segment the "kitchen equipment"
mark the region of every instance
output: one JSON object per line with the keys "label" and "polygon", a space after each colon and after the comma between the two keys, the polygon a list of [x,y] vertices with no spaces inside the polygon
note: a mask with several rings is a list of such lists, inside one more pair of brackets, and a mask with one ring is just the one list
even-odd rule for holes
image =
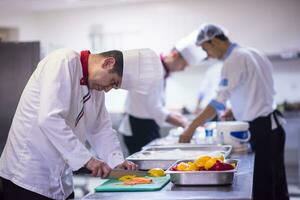
{"label": "kitchen equipment", "polygon": [[249,125],[247,122],[235,121],[228,121],[224,122],[217,122],[216,125],[216,132],[219,143],[232,145],[233,149],[248,149],[248,140],[249,142],[251,136],[249,130],[248,132]]}
{"label": "kitchen equipment", "polygon": [[[119,178],[126,175],[144,176],[145,176],[149,175],[147,171],[133,170],[116,169],[112,169],[110,173],[107,178],[109,179],[114,178]],[[76,174],[87,174],[87,175],[91,174],[91,171],[88,169],[84,167],[76,171]]]}
{"label": "kitchen equipment", "polygon": [[169,174],[171,178],[171,182],[177,185],[222,185],[231,184],[233,181],[234,175],[236,171],[237,173],[238,164],[238,160],[230,159],[228,159],[223,162],[228,163],[230,163],[228,164],[234,163],[236,167],[232,170],[222,171],[172,171],[171,168],[181,162],[188,162],[193,160],[180,160],[176,161],[173,165],[172,164],[166,172],[168,174]]}
{"label": "kitchen equipment", "polygon": [[177,160],[188,159],[195,159],[199,156],[204,155],[208,155],[215,156],[221,154],[226,158],[231,152],[232,146],[228,145],[193,145],[189,144],[189,145],[180,144],[180,145],[169,146],[163,147],[165,146],[157,146],[153,147],[149,146],[149,147],[126,158],[126,159],[131,161],[137,164],[141,170],[147,170],[153,168],[158,168],[167,169],[171,165]]}
{"label": "kitchen equipment", "polygon": [[151,178],[153,182],[149,184],[126,185],[122,185],[122,181],[120,181],[117,179],[110,179],[102,184],[95,188],[95,192],[113,192],[138,191],[154,191],[159,190],[165,186],[170,180],[170,176],[168,175],[161,177],[152,177],[146,176],[146,178]]}

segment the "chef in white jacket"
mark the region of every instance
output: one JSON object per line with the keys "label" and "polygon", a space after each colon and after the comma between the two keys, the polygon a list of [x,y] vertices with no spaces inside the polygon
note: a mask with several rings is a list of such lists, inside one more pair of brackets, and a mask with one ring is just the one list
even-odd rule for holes
{"label": "chef in white jacket", "polygon": [[[89,51],[83,51],[79,53],[66,49],[61,49],[55,51],[43,59],[38,65],[27,84],[22,94],[11,126],[6,144],[0,160],[0,176],[3,186],[5,200],[24,199],[63,199],[70,198],[73,191],[72,172],[84,166],[91,171],[93,176],[106,177],[112,168],[136,169],[136,164],[124,160],[116,135],[113,129],[109,115],[105,107],[104,94],[113,88],[122,88],[145,93],[159,82],[162,70],[152,67],[160,62],[159,58],[152,50],[143,49],[124,51],[110,51],[91,55]],[[87,139],[97,155],[92,154],[84,145]]]}
{"label": "chef in white jacket", "polygon": [[176,44],[174,49],[168,55],[161,55],[161,62],[156,67],[164,70],[164,75],[161,76],[162,80],[157,87],[153,87],[149,94],[141,94],[134,91],[128,91],[125,107],[126,115],[121,124],[119,130],[123,135],[124,142],[130,154],[132,154],[140,150],[144,146],[153,140],[160,137],[159,129],[166,122],[176,126],[185,127],[188,121],[181,115],[168,111],[165,105],[165,92],[166,80],[170,73],[184,70],[189,65],[194,65],[198,63],[203,59],[205,54],[200,52],[195,44],[197,33],[195,30]]}
{"label": "chef in white jacket", "polygon": [[211,100],[215,97],[216,93],[220,80],[221,74],[222,62],[218,62],[213,64],[212,64],[206,71],[203,76],[203,78],[201,82],[198,96],[196,108],[194,113],[197,114],[199,114],[203,108],[205,108]]}
{"label": "chef in white jacket", "polygon": [[272,72],[272,65],[268,58],[254,49],[243,47],[231,42],[219,26],[211,24],[205,24],[200,28],[197,39],[197,45],[201,47],[210,57],[219,59],[223,61],[223,66],[221,72],[221,77],[218,91],[216,96],[203,111],[192,122],[181,135],[180,142],[189,142],[196,128],[214,117],[218,110],[224,110],[226,100],[230,100],[233,114],[236,120],[249,122],[251,137],[250,143],[255,155],[253,186],[253,199],[258,200],[266,199],[271,200],[275,199],[282,200],[289,199],[286,180],[284,161],[284,154],[285,132],[282,126],[282,116],[280,112],[275,109],[274,95],[275,93]]}

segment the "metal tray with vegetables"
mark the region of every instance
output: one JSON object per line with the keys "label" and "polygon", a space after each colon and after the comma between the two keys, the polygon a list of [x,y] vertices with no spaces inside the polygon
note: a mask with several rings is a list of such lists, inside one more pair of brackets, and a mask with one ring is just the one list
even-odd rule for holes
{"label": "metal tray with vegetables", "polygon": [[190,159],[195,159],[202,155],[218,155],[222,154],[226,158],[230,153],[232,149],[232,145],[192,145],[181,145],[154,147],[149,146],[149,147],[126,158],[127,159],[139,165],[139,169],[143,170],[147,170],[153,168],[161,168],[166,170],[171,165],[177,160]]}
{"label": "metal tray with vegetables", "polygon": [[219,158],[207,156],[202,156],[195,160],[180,160],[176,161],[173,165],[169,167],[166,173],[170,175],[171,181],[173,184],[180,185],[223,185],[232,184],[234,178],[234,174],[237,172],[238,164],[238,160],[233,159],[229,159],[225,160],[223,158]]}

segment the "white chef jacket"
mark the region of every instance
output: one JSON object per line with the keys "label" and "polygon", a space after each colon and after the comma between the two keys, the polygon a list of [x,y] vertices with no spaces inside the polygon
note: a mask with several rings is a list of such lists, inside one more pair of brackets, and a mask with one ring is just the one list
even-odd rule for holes
{"label": "white chef jacket", "polygon": [[221,79],[218,91],[217,92],[217,97],[209,103],[216,109],[223,109],[226,101],[229,99],[232,107],[233,114],[237,120],[247,121],[251,121],[258,117],[266,116],[273,112],[275,104],[274,99],[275,92],[272,74],[272,64],[267,58],[253,49],[241,47],[235,44],[231,44],[224,59],[223,67],[221,73]]}
{"label": "white chef jacket", "polygon": [[[161,82],[151,89],[148,94],[143,94],[132,91],[128,91],[125,103],[125,112],[127,115],[131,115],[137,118],[144,119],[151,119],[155,121],[159,126],[162,126],[170,113],[165,106],[165,84],[164,75],[162,73]],[[120,125],[119,132],[125,135],[130,136],[132,135],[129,121],[128,116],[125,116]],[[164,68],[162,62],[158,67]]]}
{"label": "white chef jacket", "polygon": [[98,157],[106,161],[112,168],[124,161],[117,137],[113,130],[109,115],[105,107],[104,96],[104,92],[89,90],[87,86],[80,84],[80,80],[83,76],[82,67],[80,59],[80,55],[73,51],[65,49],[55,51],[40,62],[27,84],[23,92],[20,100],[11,126],[6,144],[0,160],[0,176],[11,181],[17,185],[29,190],[54,199],[65,199],[73,192],[72,170],[76,170],[83,166],[91,158],[92,154],[87,150],[84,144],[87,139],[95,151]]}
{"label": "white chef jacket", "polygon": [[222,64],[223,66],[222,62],[218,62],[209,67],[206,72],[205,71],[204,77],[200,85],[199,95],[198,98],[201,102],[200,107],[203,108],[204,108],[209,104],[212,99],[216,97],[216,94],[220,80],[221,74]]}

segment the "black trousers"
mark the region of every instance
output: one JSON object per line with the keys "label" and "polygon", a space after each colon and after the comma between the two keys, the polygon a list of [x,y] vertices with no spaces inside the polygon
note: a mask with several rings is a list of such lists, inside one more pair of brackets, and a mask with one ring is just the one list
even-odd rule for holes
{"label": "black trousers", "polygon": [[[276,112],[264,117],[260,117],[251,122],[250,123],[250,127],[251,137],[250,141],[252,149],[255,153],[254,173],[253,184],[253,200],[289,200],[285,170],[284,159],[285,131],[279,124],[277,119],[278,111],[274,111]],[[274,115],[276,121],[278,126],[276,129],[272,130],[271,125],[271,115]]]}
{"label": "black trousers", "polygon": [[160,130],[160,128],[154,120],[150,119],[145,119],[137,118],[133,116],[129,115],[129,120],[132,132],[132,136],[123,136],[124,142],[130,154],[132,154],[141,150],[141,148],[147,144],[155,139],[160,137],[159,128]]}
{"label": "black trousers", "polygon": [[[0,181],[2,181],[3,190],[1,198],[1,200],[52,200],[52,199],[42,195],[36,193],[23,188],[18,186],[9,180],[5,179],[0,177]],[[67,198],[68,199],[73,199],[74,197],[74,192]]]}

